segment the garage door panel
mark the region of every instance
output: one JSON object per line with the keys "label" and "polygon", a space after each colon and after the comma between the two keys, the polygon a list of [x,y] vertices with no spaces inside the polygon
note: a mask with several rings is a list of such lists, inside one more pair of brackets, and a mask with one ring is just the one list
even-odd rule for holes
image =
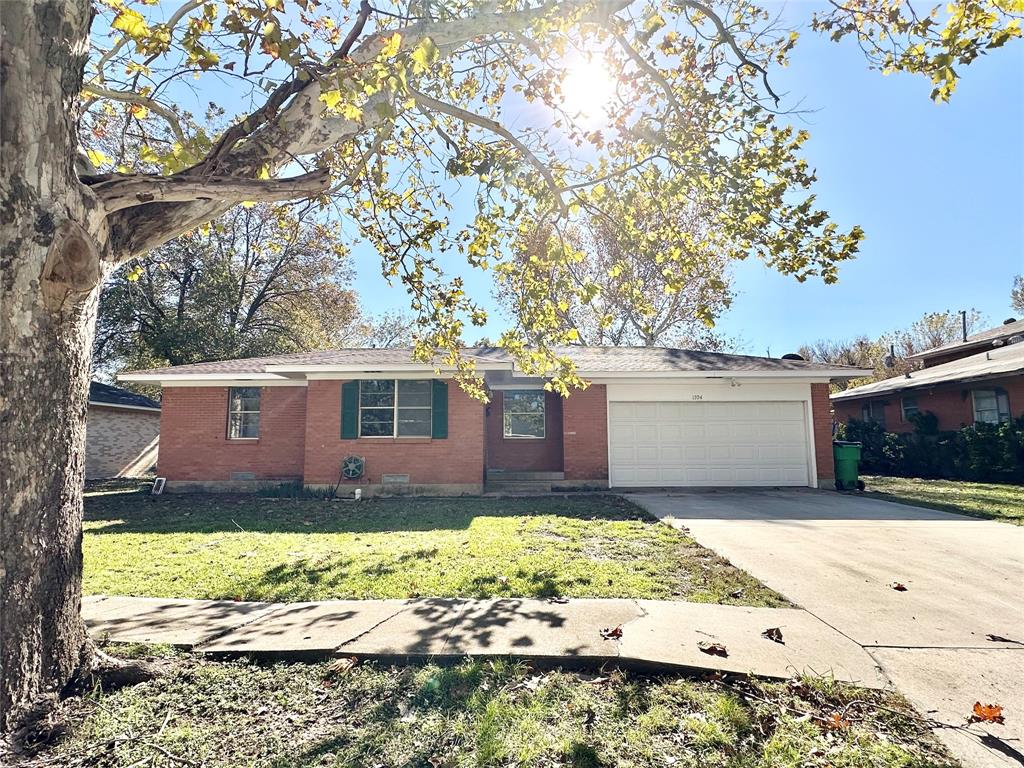
{"label": "garage door panel", "polygon": [[611,446],[611,483],[618,486],[743,485],[807,485],[809,480],[807,436],[803,402],[675,402],[611,403],[609,407]]}

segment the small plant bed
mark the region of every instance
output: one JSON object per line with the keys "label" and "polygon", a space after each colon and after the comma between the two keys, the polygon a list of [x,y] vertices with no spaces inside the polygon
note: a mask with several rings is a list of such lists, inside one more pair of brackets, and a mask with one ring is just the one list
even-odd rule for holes
{"label": "small plant bed", "polygon": [[785,599],[679,531],[661,523],[630,502],[613,495],[521,498],[381,499],[357,502],[214,495],[168,495],[153,497],[137,492],[105,492],[85,496],[85,594],[270,601],[431,597],[577,597],[670,599],[777,607],[787,605]]}
{"label": "small plant bed", "polygon": [[1024,526],[1024,486],[1004,484],[881,476],[865,476],[866,490],[872,495],[896,501]]}
{"label": "small plant bed", "polygon": [[[70,729],[66,739],[41,749],[32,760],[33,765],[119,767],[136,765],[229,767],[386,766],[449,768],[476,766],[733,766],[742,767],[815,766],[931,768],[955,765],[908,704],[892,694],[858,689],[819,679],[767,682],[728,677],[698,679],[679,676],[647,677],[611,670],[594,673],[535,670],[526,665],[503,660],[473,660],[452,667],[352,665],[345,660],[322,664],[219,662],[170,653],[164,659],[167,675],[134,687],[65,701],[62,714]],[[115,648],[112,652],[124,656],[133,649]]]}

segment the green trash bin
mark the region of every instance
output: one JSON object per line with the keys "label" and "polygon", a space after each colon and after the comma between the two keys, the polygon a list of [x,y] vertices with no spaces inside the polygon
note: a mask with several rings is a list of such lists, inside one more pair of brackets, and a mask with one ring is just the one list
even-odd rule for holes
{"label": "green trash bin", "polygon": [[840,441],[833,441],[833,448],[835,471],[835,484],[837,490],[864,490],[864,483],[859,478],[859,465],[862,444],[858,442]]}

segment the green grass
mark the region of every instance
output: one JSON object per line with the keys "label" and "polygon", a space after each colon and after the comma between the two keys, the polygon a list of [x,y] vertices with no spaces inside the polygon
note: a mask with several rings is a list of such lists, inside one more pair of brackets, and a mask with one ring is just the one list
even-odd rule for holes
{"label": "green grass", "polygon": [[783,598],[677,530],[663,524],[628,501],[612,495],[522,498],[386,499],[355,502],[217,495],[169,495],[154,497],[124,489],[101,488],[85,497],[85,594],[221,599],[296,601],[351,598],[464,597],[629,597],[772,606],[786,605]]}
{"label": "green grass", "polygon": [[[772,683],[739,679],[701,680],[677,676],[648,678],[611,669],[597,675],[559,671],[540,672],[507,660],[467,661],[452,667],[359,665],[345,672],[330,664],[214,662],[179,654],[164,660],[169,672],[164,677],[130,688],[68,700],[62,705],[71,731],[64,741],[40,751],[39,764],[107,767],[145,765],[257,766],[261,767],[360,766],[447,768],[495,766],[574,766],[578,768],[657,766],[756,768],[831,766],[850,768],[919,768],[955,765],[902,700],[890,694],[860,690],[827,681]],[[824,721],[839,712],[849,724],[833,730]]]}
{"label": "green grass", "polygon": [[879,476],[865,476],[866,491],[874,495],[889,499],[977,517],[987,518],[1018,525],[1024,525],[1024,486],[1001,484]]}

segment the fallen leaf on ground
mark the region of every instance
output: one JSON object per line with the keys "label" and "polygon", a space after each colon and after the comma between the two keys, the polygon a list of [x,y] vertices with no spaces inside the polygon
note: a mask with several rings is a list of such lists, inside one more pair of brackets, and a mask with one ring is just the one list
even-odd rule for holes
{"label": "fallen leaf on ground", "polygon": [[600,630],[601,637],[605,639],[619,639],[622,637],[623,633],[621,625],[611,628],[604,628]]}
{"label": "fallen leaf on ground", "polygon": [[850,722],[842,717],[839,713],[834,713],[824,720],[826,727],[835,730],[842,730],[848,728],[850,724]]}
{"label": "fallen leaf on ground", "polygon": [[968,720],[969,723],[983,722],[991,722],[1000,724],[1004,724],[1004,718],[1002,714],[1002,706],[995,704],[983,704],[979,701],[974,704],[972,716]]}
{"label": "fallen leaf on ground", "polygon": [[907,591],[907,587],[903,584],[899,582],[893,582],[888,585],[894,590],[904,592],[902,591]]}
{"label": "fallen leaf on ground", "polygon": [[781,644],[785,644],[781,630],[779,627],[774,627],[764,630],[761,634],[761,636],[774,642]]}
{"label": "fallen leaf on ground", "polygon": [[719,643],[715,643],[704,641],[698,643],[698,649],[707,654],[723,657],[728,657],[728,652],[725,646]]}
{"label": "fallen leaf on ground", "polygon": [[358,662],[357,658],[353,656],[340,658],[328,664],[326,670],[330,675],[339,676],[348,673],[355,667]]}

